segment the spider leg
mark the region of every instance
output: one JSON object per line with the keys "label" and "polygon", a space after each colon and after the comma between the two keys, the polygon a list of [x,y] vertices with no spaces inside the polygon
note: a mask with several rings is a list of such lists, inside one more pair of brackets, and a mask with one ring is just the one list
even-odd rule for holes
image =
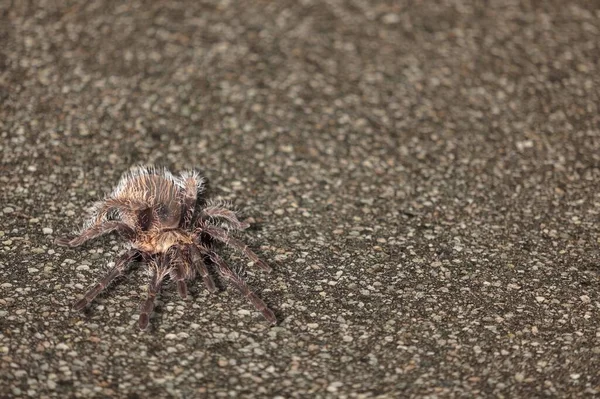
{"label": "spider leg", "polygon": [[203,209],[203,216],[206,216],[210,218],[224,219],[227,223],[232,228],[236,230],[244,230],[251,226],[248,223],[240,221],[237,216],[235,212],[229,209],[222,207],[213,205],[209,205]]}
{"label": "spider leg", "polygon": [[208,269],[202,258],[202,254],[194,244],[189,246],[190,251],[189,255],[192,263],[195,264],[204,281],[204,284],[209,292],[213,293],[217,291],[215,284],[211,276],[208,271]]}
{"label": "spider leg", "polygon": [[192,266],[189,254],[185,247],[182,249],[178,250],[172,263],[174,267],[171,269],[170,274],[171,279],[176,282],[178,293],[182,299],[187,299],[187,289],[186,280],[195,278],[195,270]]}
{"label": "spider leg", "polygon": [[217,254],[213,251],[211,251],[206,248],[200,247],[201,250],[206,251],[211,260],[216,264],[220,275],[232,283],[246,299],[250,301],[257,310],[261,312],[264,318],[272,324],[276,324],[277,320],[272,310],[265,304],[263,300],[258,297],[236,273],[234,273],[224,260]]}
{"label": "spider leg", "polygon": [[122,274],[124,269],[134,258],[138,256],[139,251],[134,249],[130,249],[118,258],[115,264],[103,278],[97,282],[95,286],[88,291],[84,296],[73,305],[73,309],[77,311],[81,310],[91,303],[95,297],[107,287],[109,286],[114,279]]}
{"label": "spider leg", "polygon": [[180,180],[183,186],[183,203],[182,226],[184,229],[189,227],[192,223],[195,208],[198,197],[198,193],[202,191],[204,186],[205,180],[194,172],[187,172],[181,174]]}
{"label": "spider leg", "polygon": [[56,244],[61,246],[76,247],[81,245],[85,242],[116,230],[124,237],[131,237],[135,235],[135,231],[125,223],[117,221],[110,221],[94,225],[84,230],[77,236],[71,239],[67,238],[57,238],[55,241]]}
{"label": "spider leg", "polygon": [[200,228],[201,232],[205,232],[206,233],[215,239],[222,242],[226,245],[234,248],[239,250],[256,265],[260,268],[268,272],[270,272],[272,269],[241,241],[228,235],[226,231],[220,228],[213,226],[204,225]]}
{"label": "spider leg", "polygon": [[156,296],[160,290],[164,277],[169,273],[169,269],[163,266],[164,262],[153,265],[155,269],[148,287],[148,292],[147,297],[141,305],[138,323],[141,330],[145,330],[148,326],[150,316],[154,309]]}
{"label": "spider leg", "polygon": [[187,299],[188,292],[187,291],[187,286],[184,280],[178,280],[176,281],[177,285],[177,289],[179,294],[182,299]]}

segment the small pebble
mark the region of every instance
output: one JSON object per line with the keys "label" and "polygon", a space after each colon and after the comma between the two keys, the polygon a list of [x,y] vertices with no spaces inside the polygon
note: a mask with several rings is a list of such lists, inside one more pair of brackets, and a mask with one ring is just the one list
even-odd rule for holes
{"label": "small pebble", "polygon": [[18,370],[13,373],[15,377],[19,378],[24,376],[28,374],[27,373],[25,370]]}
{"label": "small pebble", "polygon": [[327,391],[330,392],[337,392],[339,387],[343,386],[343,383],[339,381],[335,381],[337,382],[333,382],[327,387]]}

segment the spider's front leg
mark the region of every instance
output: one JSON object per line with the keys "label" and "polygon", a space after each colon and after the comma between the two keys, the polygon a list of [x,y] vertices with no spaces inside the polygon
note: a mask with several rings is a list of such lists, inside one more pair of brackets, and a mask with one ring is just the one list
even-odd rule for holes
{"label": "spider's front leg", "polygon": [[277,320],[273,312],[265,303],[262,299],[258,297],[236,273],[232,271],[225,261],[216,253],[200,245],[198,249],[207,254],[211,260],[215,264],[220,275],[232,283],[245,298],[250,301],[257,310],[261,312],[264,318],[272,324],[276,324]]}
{"label": "spider's front leg", "polygon": [[55,241],[56,244],[61,246],[76,247],[81,245],[85,242],[111,232],[116,231],[127,239],[134,236],[135,234],[134,230],[125,223],[117,221],[110,221],[94,225],[84,230],[77,236],[73,238],[57,238]]}
{"label": "spider's front leg", "polygon": [[155,299],[160,290],[163,280],[169,273],[171,269],[170,264],[171,260],[170,256],[166,254],[164,254],[158,259],[153,259],[149,265],[150,268],[153,268],[153,272],[148,287],[148,292],[147,297],[141,305],[138,323],[141,330],[145,330],[148,326],[150,317],[154,309],[155,303]]}
{"label": "spider's front leg", "polygon": [[170,274],[171,280],[176,282],[178,293],[182,299],[187,299],[187,286],[186,281],[194,279],[196,273],[191,256],[189,252],[188,246],[183,246],[178,248],[177,248],[174,254]]}
{"label": "spider's front leg", "polygon": [[260,268],[268,272],[272,270],[270,266],[269,266],[256,255],[248,246],[238,239],[232,237],[224,230],[215,226],[207,225],[205,222],[199,229],[213,238],[224,243],[226,245],[239,250],[256,265]]}
{"label": "spider's front leg", "polygon": [[187,254],[189,262],[196,265],[198,271],[201,275],[203,279],[205,286],[209,292],[213,293],[217,291],[215,284],[202,257],[202,254],[195,245],[189,245]]}
{"label": "spider's front leg", "polygon": [[84,296],[73,305],[73,309],[77,311],[81,310],[91,303],[95,297],[107,287],[108,287],[115,278],[123,274],[125,267],[137,257],[139,256],[139,251],[135,249],[130,249],[118,258],[115,264],[103,278],[97,282],[95,286],[88,291]]}

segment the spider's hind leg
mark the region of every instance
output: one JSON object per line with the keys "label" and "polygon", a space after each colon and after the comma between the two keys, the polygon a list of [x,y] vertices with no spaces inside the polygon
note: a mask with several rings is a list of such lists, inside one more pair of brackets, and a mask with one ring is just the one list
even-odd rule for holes
{"label": "spider's hind leg", "polygon": [[[73,247],[81,245],[87,241],[111,232],[116,231],[127,239],[132,238],[135,234],[134,230],[122,220],[120,220],[120,213],[122,209],[127,209],[133,204],[125,202],[121,199],[112,197],[104,200],[93,205],[90,211],[91,215],[85,224],[85,228],[74,238],[59,238],[54,241],[57,245]],[[115,214],[119,217],[115,221],[109,217]]]}
{"label": "spider's hind leg", "polygon": [[135,233],[129,226],[122,222],[114,221],[110,221],[94,225],[84,230],[77,236],[71,239],[66,237],[62,238],[57,238],[55,241],[56,244],[61,246],[76,247],[81,245],[85,242],[111,232],[116,231],[126,238],[132,237]]}
{"label": "spider's hind leg", "polygon": [[206,226],[201,227],[199,231],[204,232],[213,238],[224,243],[226,245],[239,250],[257,266],[262,269],[268,272],[272,270],[266,263],[259,258],[257,254],[250,250],[248,246],[241,241],[235,238],[230,236],[226,231],[220,228],[213,226]]}
{"label": "spider's hind leg", "polygon": [[183,204],[183,208],[181,224],[183,228],[187,228],[192,225],[195,209],[200,195],[204,192],[206,184],[206,180],[194,171],[180,173],[179,183],[182,188]]}
{"label": "spider's hind leg", "polygon": [[206,207],[202,211],[202,216],[209,218],[209,219],[218,221],[221,220],[228,226],[233,229],[238,230],[244,230],[251,226],[249,223],[240,221],[236,213],[222,205],[222,203],[214,202],[209,202]]}
{"label": "spider's hind leg", "polygon": [[110,269],[108,273],[100,280],[79,300],[73,305],[73,309],[77,311],[81,310],[91,303],[95,297],[107,287],[108,287],[115,278],[123,274],[125,267],[139,255],[139,250],[131,249],[119,257],[116,262],[114,267]]}

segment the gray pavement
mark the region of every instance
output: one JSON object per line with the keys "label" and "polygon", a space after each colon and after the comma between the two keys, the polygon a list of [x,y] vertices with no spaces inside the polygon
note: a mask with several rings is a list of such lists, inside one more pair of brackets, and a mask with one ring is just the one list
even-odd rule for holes
{"label": "gray pavement", "polygon": [[[600,394],[599,246],[600,178],[600,3],[591,1],[295,1],[4,1],[0,8],[0,397],[50,398],[82,397],[291,397],[338,398],[405,397],[592,397]],[[275,311],[280,323],[272,328],[231,288],[209,295],[199,282],[190,286],[191,299],[181,300],[172,284],[164,288],[148,332],[137,331],[138,307],[145,295],[146,272],[140,265],[96,300],[84,314],[69,308],[125,247],[117,235],[106,236],[75,250],[55,246],[53,240],[81,226],[87,206],[110,190],[123,172],[136,163],[156,163],[177,171],[193,167],[202,168],[211,182],[211,195],[232,202],[254,226],[240,236],[276,269],[270,275],[247,266],[244,278]],[[246,262],[234,252],[219,247],[221,254],[241,269]]]}

